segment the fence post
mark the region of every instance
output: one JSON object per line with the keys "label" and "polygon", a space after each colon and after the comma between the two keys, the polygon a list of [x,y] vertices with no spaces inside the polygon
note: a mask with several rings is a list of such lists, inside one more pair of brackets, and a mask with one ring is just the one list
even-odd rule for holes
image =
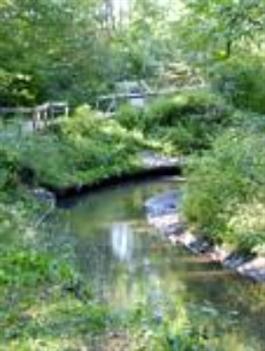
{"label": "fence post", "polygon": [[51,103],[50,101],[48,107],[49,117],[50,119],[54,119],[54,109],[52,101]]}
{"label": "fence post", "polygon": [[69,107],[67,103],[65,106],[65,117],[69,117]]}
{"label": "fence post", "polygon": [[43,109],[43,114],[44,126],[47,127],[48,123],[48,106],[45,106],[44,111]]}
{"label": "fence post", "polygon": [[38,107],[35,107],[33,111],[33,130],[36,131],[38,127],[38,123],[40,120],[40,113],[38,109]]}
{"label": "fence post", "polygon": [[37,112],[35,107],[33,110],[32,119],[32,124],[34,132],[36,130],[37,118]]}

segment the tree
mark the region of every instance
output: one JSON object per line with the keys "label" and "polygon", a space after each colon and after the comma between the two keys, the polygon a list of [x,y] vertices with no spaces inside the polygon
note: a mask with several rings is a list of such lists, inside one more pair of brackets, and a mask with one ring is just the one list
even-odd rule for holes
{"label": "tree", "polygon": [[258,44],[264,35],[265,15],[265,2],[258,0],[188,0],[186,3],[186,14],[182,20],[177,25],[175,30],[179,30],[183,45],[183,49],[187,51],[191,49],[195,52],[197,51],[197,56],[203,60],[211,58],[228,58],[235,53],[237,48],[243,48],[254,44]]}

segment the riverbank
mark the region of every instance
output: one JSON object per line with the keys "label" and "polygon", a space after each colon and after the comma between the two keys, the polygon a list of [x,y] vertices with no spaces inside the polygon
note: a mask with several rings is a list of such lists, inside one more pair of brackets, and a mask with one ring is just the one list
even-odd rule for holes
{"label": "riverbank", "polygon": [[[90,351],[95,351],[95,345],[102,345],[103,350],[108,350],[109,345],[116,345],[124,341],[128,350],[137,350],[140,345],[145,350],[152,351],[153,349],[164,350],[163,346],[171,347],[171,337],[187,348],[193,345],[201,345],[202,349],[208,345],[215,345],[216,338],[208,337],[204,339],[203,335],[208,331],[202,331],[200,323],[192,319],[189,315],[184,318],[186,311],[182,301],[177,302],[178,316],[172,316],[172,312],[176,308],[176,304],[170,305],[163,318],[156,316],[155,312],[149,305],[147,301],[129,307],[121,317],[113,310],[100,301],[91,288],[90,282],[80,269],[77,260],[76,243],[72,235],[72,229],[61,230],[63,222],[55,220],[57,216],[53,217],[52,222],[36,227],[31,227],[28,219],[19,231],[24,234],[16,245],[12,244],[1,256],[1,266],[5,276],[0,279],[2,290],[0,297],[4,317],[0,319],[1,326],[0,343],[0,350],[46,350],[58,351],[70,349],[77,350],[84,346]],[[34,195],[34,199],[42,200],[51,197],[39,189]],[[134,206],[142,206],[142,199],[137,195],[134,199]],[[168,319],[179,326],[177,331],[173,330],[168,324]],[[90,232],[90,227],[86,225],[86,233]],[[114,208],[115,216],[120,212]],[[139,339],[139,334],[146,337]],[[89,203],[94,200],[90,196]],[[222,340],[218,337],[218,344]],[[93,210],[90,216],[94,217]]]}
{"label": "riverbank", "polygon": [[148,222],[169,239],[172,244],[181,244],[194,254],[202,255],[211,262],[220,264],[227,268],[228,268],[244,277],[251,279],[257,282],[265,283],[265,258],[261,257],[245,256],[238,252],[227,248],[223,246],[214,245],[208,240],[198,234],[191,232],[180,211],[180,194],[176,192],[168,192],[170,193],[161,194],[148,200],[145,204]]}
{"label": "riverbank", "polygon": [[[260,327],[264,309],[264,292],[262,296],[261,286],[239,279],[217,265],[205,263],[203,259],[195,257],[181,247],[174,247],[147,224],[143,209],[144,201],[159,192],[173,190],[183,190],[185,183],[178,181],[178,177],[163,177],[161,178],[123,184],[67,200],[58,210],[61,214],[61,223],[65,223],[65,231],[69,227],[76,240],[77,259],[92,288],[98,298],[106,301],[124,316],[128,313],[132,316],[136,302],[138,308],[133,316],[143,322],[143,335],[133,342],[133,329],[138,328],[134,321],[127,331],[130,345],[118,348],[119,340],[124,334],[120,327],[116,334],[117,350],[132,350],[141,348],[146,351],[171,349],[170,342],[165,339],[171,335],[181,343],[181,337],[186,338],[186,344],[190,338],[190,328],[203,330],[208,339],[201,337],[210,350],[223,350],[214,343],[229,345],[225,351],[234,349],[232,340],[237,340],[242,351],[257,340],[256,330],[261,332]],[[215,329],[218,336],[212,337],[207,325]],[[198,339],[194,343],[201,346],[200,350],[206,351]],[[186,334],[182,327],[183,321],[186,326]],[[255,313],[255,308],[259,303],[259,309]],[[179,332],[174,328],[179,324]],[[260,350],[258,346],[252,350]],[[237,315],[231,316],[237,310]],[[146,316],[146,308],[149,312]],[[132,348],[135,343],[136,349]]]}
{"label": "riverbank", "polygon": [[54,194],[57,200],[63,200],[70,197],[98,190],[107,187],[133,181],[141,181],[146,179],[150,179],[154,177],[169,176],[181,176],[185,162],[185,158],[181,157],[174,157],[166,156],[150,150],[146,150],[138,154],[138,166],[130,170],[125,169],[121,170],[120,174],[112,174],[106,175],[88,183],[68,186],[63,188],[50,186],[44,184],[44,187]]}
{"label": "riverbank", "polygon": [[[89,281],[85,278],[76,262],[75,242],[69,230],[64,232],[60,221],[51,213],[55,199],[46,189],[53,191],[56,198],[62,200],[75,195],[132,180],[139,180],[150,176],[173,175],[181,175],[187,159],[177,157],[177,150],[171,148],[161,137],[157,138],[140,130],[128,130],[116,121],[106,121],[99,119],[96,112],[82,106],[71,118],[60,120],[49,128],[33,135],[7,136],[1,140],[1,161],[0,206],[1,222],[0,265],[1,305],[3,313],[0,317],[0,348],[14,350],[38,350],[38,339],[44,344],[44,348],[51,350],[78,349],[80,339],[85,346],[98,334],[102,336],[109,328],[115,331],[124,327],[113,311],[97,300],[97,296],[92,293]],[[157,341],[163,350],[164,343],[168,344],[168,336],[171,332],[165,322],[157,326],[150,315],[148,303],[140,307],[134,306],[128,313],[128,320],[133,319],[138,312],[141,314],[140,325],[134,322],[126,326],[134,338],[136,329],[144,329],[146,313],[148,315],[148,323],[155,334],[161,331],[161,338]],[[195,322],[191,324],[190,335],[183,339],[183,325],[176,336],[185,345],[195,344],[201,340],[201,333]],[[172,207],[172,218],[176,216],[176,208]],[[67,336],[61,337],[61,331],[66,331]]]}

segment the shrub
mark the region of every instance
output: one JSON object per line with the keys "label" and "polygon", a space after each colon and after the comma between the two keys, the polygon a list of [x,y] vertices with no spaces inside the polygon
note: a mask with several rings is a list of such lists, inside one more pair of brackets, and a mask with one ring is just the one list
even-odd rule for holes
{"label": "shrub", "polygon": [[98,113],[86,106],[77,109],[71,118],[62,119],[48,130],[41,133],[37,133],[26,137],[22,136],[20,142],[20,146],[18,152],[19,175],[23,176],[23,180],[48,186],[55,187],[64,187],[71,186],[98,181],[103,178],[134,170],[140,166],[140,161],[138,157],[138,152],[149,145],[143,136],[141,132],[127,130],[114,120],[103,119]]}
{"label": "shrub", "polygon": [[[184,202],[184,211],[186,216],[189,221],[210,238],[216,241],[228,241],[234,244],[243,250],[251,251],[258,245],[265,243],[265,223],[260,219],[264,216],[265,192],[265,185],[264,181],[265,173],[265,160],[264,151],[265,139],[263,135],[244,131],[235,130],[226,132],[216,140],[212,150],[205,152],[202,158],[196,158],[187,172],[187,189]],[[248,221],[248,226],[241,225],[244,221]]]}
{"label": "shrub", "polygon": [[74,164],[78,159],[78,155],[75,150],[65,143],[61,143],[59,138],[51,134],[46,135],[33,135],[22,142],[19,160],[23,175],[26,173],[32,175],[34,179],[23,179],[29,182],[35,182],[43,184],[63,184],[67,183],[71,181],[71,174],[68,170],[74,170]]}
{"label": "shrub", "polygon": [[54,131],[57,135],[68,138],[72,140],[78,136],[84,137],[89,136],[98,132],[100,120],[100,114],[97,112],[92,110],[89,105],[83,105],[76,108],[76,109],[70,118],[65,119],[61,120],[56,124],[51,126],[51,130]]}
{"label": "shrub", "polygon": [[204,90],[199,91],[195,90],[195,91],[185,91],[173,97],[167,98],[162,98],[150,105],[145,114],[146,124],[146,128],[151,128],[156,125],[163,126],[173,126],[182,121],[184,122],[188,119],[197,119],[199,120],[204,119],[220,123],[224,123],[230,115],[231,109],[225,105],[220,97]]}
{"label": "shrub", "polygon": [[7,145],[0,145],[0,189],[2,190],[6,190],[10,187],[13,187],[17,185],[17,181],[18,167],[19,169],[18,162],[18,153],[12,148],[7,147]]}
{"label": "shrub", "polygon": [[129,104],[123,104],[125,105],[121,105],[116,113],[116,118],[119,123],[126,128],[130,130],[138,128],[142,130],[144,121],[143,118],[143,111],[134,107]]}
{"label": "shrub", "polygon": [[259,113],[265,113],[265,66],[263,60],[258,58],[248,57],[243,58],[241,57],[234,57],[217,65],[215,65],[210,73],[210,76],[214,90],[222,94],[228,102],[234,104],[237,108],[250,110]]}
{"label": "shrub", "polygon": [[176,149],[182,153],[191,153],[195,150],[203,149],[209,147],[209,146],[215,135],[217,135],[220,128],[217,126],[212,127],[212,125],[202,121],[201,122],[194,120],[188,120],[184,122],[179,122],[176,126],[162,129],[164,136],[163,140],[167,142],[172,144]]}
{"label": "shrub", "polygon": [[183,153],[188,153],[198,149],[206,148],[210,145],[211,141],[221,129],[229,124],[233,115],[233,111],[231,107],[224,103],[222,99],[218,96],[206,91],[187,91],[173,97],[163,98],[150,105],[146,110],[144,116],[144,130],[146,134],[158,137],[163,142],[171,142],[177,150]]}

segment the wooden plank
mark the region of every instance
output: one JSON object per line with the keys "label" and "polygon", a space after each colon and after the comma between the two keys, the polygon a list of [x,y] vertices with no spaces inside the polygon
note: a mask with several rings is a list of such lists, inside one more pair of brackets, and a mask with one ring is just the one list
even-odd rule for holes
{"label": "wooden plank", "polygon": [[178,88],[167,89],[158,91],[152,91],[152,90],[141,93],[121,93],[105,95],[99,96],[97,100],[98,102],[99,103],[103,101],[118,99],[118,100],[127,99],[140,98],[144,98],[160,96],[165,96],[181,92],[181,91],[197,89],[202,89],[206,87],[205,85],[196,85],[192,86],[189,86]]}
{"label": "wooden plank", "polygon": [[120,94],[107,95],[99,96],[98,99],[99,102],[109,100],[120,99],[120,100],[124,99],[143,98],[148,97],[152,97],[164,95],[168,95],[173,94],[181,90],[178,89],[173,89],[175,90],[155,92],[137,93],[124,94],[118,93]]}
{"label": "wooden plank", "polygon": [[8,114],[19,115],[17,114],[26,115],[30,115],[31,119],[32,127],[33,131],[44,128],[48,126],[48,119],[53,119],[55,115],[62,114],[66,117],[70,116],[69,115],[69,106],[67,102],[61,101],[55,102],[47,102],[37,106],[28,108],[29,107],[0,107],[0,116]]}
{"label": "wooden plank", "polygon": [[28,114],[33,113],[34,108],[28,108],[24,107],[14,108],[4,107],[0,107],[0,114]]}
{"label": "wooden plank", "polygon": [[35,112],[44,112],[49,110],[51,108],[65,111],[63,112],[68,112],[69,107],[67,102],[45,102],[47,103],[33,107],[0,107],[0,114],[32,114]]}

